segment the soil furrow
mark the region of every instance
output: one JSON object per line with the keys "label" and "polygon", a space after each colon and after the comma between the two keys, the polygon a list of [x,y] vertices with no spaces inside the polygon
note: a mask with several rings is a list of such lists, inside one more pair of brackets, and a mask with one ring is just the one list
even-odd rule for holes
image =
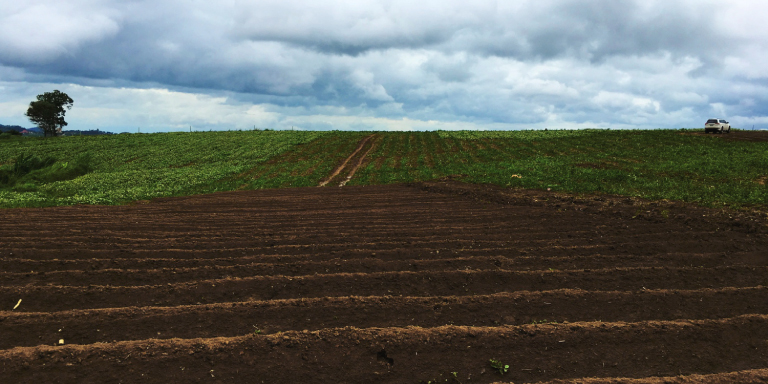
{"label": "soil furrow", "polygon": [[507,240],[506,246],[484,247],[482,242],[474,240],[458,240],[443,237],[435,239],[392,241],[346,242],[342,239],[334,243],[314,243],[308,240],[303,244],[290,244],[267,241],[248,243],[233,242],[227,247],[210,249],[192,242],[183,248],[139,249],[126,245],[112,245],[108,248],[93,248],[89,245],[65,247],[58,249],[41,249],[36,247],[7,249],[6,258],[12,257],[42,260],[96,258],[200,258],[206,256],[219,258],[227,255],[284,254],[289,255],[340,252],[374,252],[403,249],[409,249],[414,253],[422,251],[419,257],[437,250],[455,252],[468,252],[480,256],[506,255],[513,256],[536,254],[543,256],[569,255],[574,256],[600,254],[618,254],[649,255],[674,252],[725,252],[760,251],[760,246],[748,243],[721,242],[712,244],[701,242],[697,240],[673,240],[666,242],[653,241],[645,242],[629,242],[602,244],[598,242],[578,246],[562,245],[557,242],[545,241],[522,243]]}
{"label": "soil furrow", "polygon": [[[27,272],[0,272],[0,286],[29,285],[53,285],[76,286],[101,285],[144,285],[158,282],[171,283],[228,278],[237,278],[257,276],[303,276],[319,274],[392,272],[405,272],[502,269],[509,271],[531,271],[546,266],[541,272],[589,269],[659,267],[710,267],[739,265],[766,266],[768,260],[756,254],[725,255],[721,253],[702,255],[683,254],[642,256],[610,255],[551,257],[547,256],[531,257],[527,256],[515,257],[497,256],[451,257],[451,252],[440,253],[413,260],[414,254],[406,252],[405,258],[391,259],[380,253],[372,252],[355,256],[347,254],[342,259],[337,255],[315,255],[305,258],[271,256],[271,263],[253,261],[268,261],[261,257],[214,259],[209,265],[194,267],[183,267],[183,260],[164,259],[151,261],[116,259],[111,260],[81,261],[79,269],[67,269],[59,267],[60,263],[55,263],[47,268],[39,263],[22,263]],[[20,266],[11,264],[5,270],[18,270]],[[207,259],[194,259],[192,263],[204,264]],[[162,264],[172,265],[177,267],[162,267]],[[251,261],[243,264],[237,261]]]}
{"label": "soil furrow", "polygon": [[[274,234],[254,236],[254,231],[248,232],[241,235],[224,233],[213,236],[199,235],[173,239],[164,238],[150,239],[122,238],[110,237],[77,239],[65,236],[59,241],[55,238],[47,240],[36,240],[35,249],[41,251],[49,250],[54,251],[75,247],[84,250],[108,250],[129,246],[137,250],[158,250],[171,248],[188,249],[206,249],[210,250],[242,247],[246,246],[259,247],[269,243],[284,245],[309,245],[324,246],[341,242],[348,244],[366,244],[414,242],[418,243],[431,238],[440,241],[449,241],[457,244],[470,243],[487,247],[491,246],[530,247],[551,244],[568,247],[591,246],[597,244],[608,244],[616,246],[623,246],[629,244],[641,244],[658,243],[658,238],[661,234],[673,236],[677,239],[673,243],[682,243],[693,248],[692,251],[705,249],[710,241],[702,240],[700,236],[713,236],[707,233],[690,236],[683,232],[677,233],[667,231],[642,235],[629,235],[604,236],[594,233],[564,238],[554,237],[551,228],[537,234],[534,227],[525,236],[501,230],[498,234],[489,234],[487,229],[482,229],[462,231],[458,229],[437,229],[424,233],[418,230],[408,231],[413,223],[400,225],[384,230],[373,230],[369,228],[355,228],[354,222],[350,222],[346,227],[328,230],[334,236],[325,236],[322,231],[296,230],[289,234]],[[28,245],[33,238],[16,241],[4,240],[4,248],[8,253],[23,250],[19,245]],[[739,245],[735,238],[724,242],[715,242],[733,246]],[[303,235],[309,232],[309,236]]]}
{"label": "soil furrow", "polygon": [[21,298],[26,302],[17,310],[26,312],[54,311],[80,309],[137,306],[164,306],[238,301],[320,297],[400,295],[405,296],[465,296],[520,291],[566,289],[639,291],[645,289],[688,289],[734,287],[748,287],[768,285],[768,267],[741,267],[732,266],[713,268],[620,268],[595,270],[532,272],[497,271],[388,272],[345,274],[320,274],[312,276],[264,276],[208,280],[188,283],[136,286],[30,286],[0,287],[0,302],[12,303]]}
{"label": "soil furrow", "polygon": [[[615,384],[619,383],[626,384],[727,384],[731,383],[750,384],[763,384],[768,382],[768,369],[754,369],[733,372],[719,373],[704,375],[692,374],[694,375],[683,375],[659,377],[637,378],[618,377],[602,378],[559,379],[545,382],[541,382],[538,384]],[[492,384],[514,384],[514,383],[506,381],[501,381]]]}
{"label": "soil furrow", "polygon": [[244,302],[172,307],[135,307],[41,313],[0,312],[0,349],[46,344],[52,345],[62,338],[72,344],[88,344],[128,340],[208,337],[232,337],[251,333],[256,329],[265,334],[296,330],[316,330],[348,326],[360,328],[417,326],[432,327],[447,325],[481,326],[516,325],[536,323],[558,323],[584,321],[622,322],[687,319],[715,319],[747,314],[768,314],[768,287],[687,290],[647,290],[639,292],[566,290],[506,293],[490,295],[435,297],[350,297]]}
{"label": "soil furrow", "polygon": [[[24,347],[0,351],[0,365],[3,375],[9,382],[20,383],[44,382],[73,383],[137,382],[164,383],[177,381],[182,377],[197,381],[221,380],[230,383],[252,383],[255,378],[268,376],[272,382],[355,383],[397,383],[447,379],[453,371],[460,380],[483,383],[500,381],[522,382],[589,377],[628,377],[671,376],[683,374],[709,374],[763,368],[768,354],[768,315],[747,315],[722,320],[659,321],[628,323],[579,323],[492,327],[463,327],[459,326],[358,329],[351,327],[227,338],[125,341],[107,344]],[[511,367],[502,377],[488,364],[491,358]]]}
{"label": "soil furrow", "polygon": [[335,259],[324,262],[303,261],[296,263],[253,264],[247,265],[188,268],[140,269],[121,269],[111,268],[99,270],[49,272],[44,274],[24,273],[0,273],[0,286],[25,285],[54,285],[77,286],[100,285],[144,285],[158,282],[171,283],[227,278],[280,275],[285,276],[301,276],[334,273],[361,273],[403,271],[441,271],[496,268],[502,264],[499,260],[485,257],[483,258],[461,258],[389,262],[368,258],[354,261]]}
{"label": "soil furrow", "polygon": [[[138,251],[146,251],[168,249],[205,249],[210,250],[249,247],[262,247],[267,244],[286,245],[304,245],[327,246],[341,242],[347,244],[366,244],[419,243],[427,240],[449,242],[460,246],[475,245],[482,247],[537,247],[548,244],[570,247],[591,246],[598,244],[621,246],[637,243],[646,244],[658,243],[658,237],[663,233],[652,233],[647,236],[636,236],[628,235],[606,236],[592,235],[580,237],[558,238],[551,233],[536,233],[532,232],[524,235],[501,231],[497,234],[490,234],[486,231],[437,230],[424,233],[417,230],[407,231],[411,227],[405,224],[397,226],[394,230],[376,232],[368,228],[355,228],[351,221],[345,228],[332,230],[333,237],[309,229],[302,231],[298,230],[290,234],[282,234],[256,235],[254,231],[242,234],[222,234],[211,237],[201,235],[174,239],[119,239],[112,237],[81,239],[76,241],[72,238],[62,235],[61,241],[52,238],[49,243],[31,238],[23,241],[4,241],[4,255],[28,249],[30,242],[36,242],[33,249],[41,252],[65,250],[75,248],[85,251],[113,250],[119,248],[130,247]],[[692,251],[706,250],[706,246],[711,243],[685,234],[666,231],[662,234],[678,237],[672,244],[681,243],[692,247]],[[737,239],[729,239],[715,243],[733,246],[739,245]]]}
{"label": "soil furrow", "polygon": [[351,265],[371,265],[371,270],[377,265],[387,265],[386,270],[412,270],[423,263],[441,262],[448,259],[471,259],[481,262],[489,260],[507,270],[530,270],[545,265],[551,269],[598,269],[614,266],[619,267],[666,266],[670,267],[699,266],[709,267],[733,265],[765,266],[768,262],[762,252],[666,253],[646,256],[613,254],[596,254],[584,256],[510,256],[499,254],[492,256],[477,256],[466,250],[461,251],[461,258],[456,258],[455,250],[436,253],[434,258],[424,258],[417,249],[393,249],[374,252],[366,251],[293,255],[279,254],[265,254],[246,256],[234,254],[229,257],[203,258],[96,258],[57,260],[43,260],[0,258],[0,272],[0,276],[38,274],[43,278],[42,272],[95,271],[115,269],[128,270],[132,269],[143,270],[196,268],[261,268],[289,269],[297,274],[293,269],[316,265],[321,271],[323,265],[331,265],[328,271],[341,272],[340,266]]}

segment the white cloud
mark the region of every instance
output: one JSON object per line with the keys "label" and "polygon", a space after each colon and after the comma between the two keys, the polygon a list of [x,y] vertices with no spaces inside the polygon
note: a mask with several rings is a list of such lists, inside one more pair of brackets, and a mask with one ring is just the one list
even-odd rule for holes
{"label": "white cloud", "polygon": [[120,28],[113,13],[102,9],[93,1],[31,1],[17,2],[3,1],[4,12],[0,16],[0,50],[5,51],[5,55],[12,56],[19,62],[31,62],[37,60],[47,61],[52,60],[64,54],[70,54],[82,44],[107,38],[115,35]]}
{"label": "white cloud", "polygon": [[717,115],[718,118],[722,118],[727,115],[726,110],[726,106],[722,103],[711,103],[710,106],[711,112],[712,112]]}
{"label": "white cloud", "polygon": [[379,101],[393,101],[394,99],[390,96],[382,85],[376,82],[373,73],[361,70],[356,70],[350,74],[350,78],[355,86],[361,90],[362,90],[366,98]]}
{"label": "white cloud", "polygon": [[0,118],[10,122],[16,125],[23,117],[28,107],[28,103],[25,103],[21,101],[11,101],[7,102],[0,102]]}
{"label": "white cloud", "polygon": [[521,79],[515,82],[512,90],[514,94],[531,96],[540,95],[563,96],[569,98],[575,98],[579,96],[579,92],[577,90],[555,80],[549,80],[534,78],[530,78],[526,79]]}

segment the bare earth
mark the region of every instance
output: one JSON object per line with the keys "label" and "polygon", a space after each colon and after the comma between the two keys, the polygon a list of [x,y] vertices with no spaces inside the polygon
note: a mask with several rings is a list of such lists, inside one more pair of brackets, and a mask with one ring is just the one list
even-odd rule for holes
{"label": "bare earth", "polygon": [[[335,187],[248,191],[165,199],[127,206],[89,206],[0,210],[0,383],[451,383],[536,382],[619,383],[768,382],[768,239],[765,214],[704,209],[671,202],[648,202],[612,196],[579,197],[536,191],[511,191],[444,181],[407,186]],[[511,367],[504,376],[490,366],[489,359],[496,359]]]}

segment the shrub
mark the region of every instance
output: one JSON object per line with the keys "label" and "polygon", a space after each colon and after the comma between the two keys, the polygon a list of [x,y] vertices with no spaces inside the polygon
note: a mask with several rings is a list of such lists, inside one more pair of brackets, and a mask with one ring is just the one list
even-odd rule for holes
{"label": "shrub", "polygon": [[0,186],[13,187],[26,191],[34,190],[36,185],[53,182],[73,179],[86,174],[92,171],[92,159],[88,152],[76,158],[74,161],[57,163],[55,158],[50,156],[45,157],[41,157],[31,154],[20,154],[15,160],[11,166],[6,166],[5,169],[0,168]]}

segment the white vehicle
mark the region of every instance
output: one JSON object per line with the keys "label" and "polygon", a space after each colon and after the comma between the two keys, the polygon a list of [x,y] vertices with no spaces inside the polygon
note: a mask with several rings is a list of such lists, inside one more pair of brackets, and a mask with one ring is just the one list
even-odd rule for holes
{"label": "white vehicle", "polygon": [[718,133],[725,133],[723,132],[730,133],[731,128],[728,122],[722,119],[709,119],[705,124],[705,133],[713,132]]}

